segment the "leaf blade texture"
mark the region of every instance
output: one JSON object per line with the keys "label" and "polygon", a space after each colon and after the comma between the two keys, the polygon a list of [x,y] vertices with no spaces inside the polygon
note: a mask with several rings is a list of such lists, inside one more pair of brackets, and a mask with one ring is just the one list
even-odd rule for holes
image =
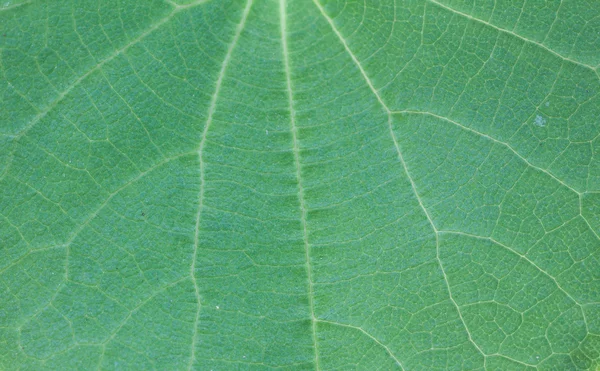
{"label": "leaf blade texture", "polygon": [[8,2],[0,7],[0,190],[0,290],[0,366],[4,369],[428,369],[596,369],[600,356],[600,162],[597,158],[600,128],[600,6],[594,1],[454,1],[213,0],[207,1]]}

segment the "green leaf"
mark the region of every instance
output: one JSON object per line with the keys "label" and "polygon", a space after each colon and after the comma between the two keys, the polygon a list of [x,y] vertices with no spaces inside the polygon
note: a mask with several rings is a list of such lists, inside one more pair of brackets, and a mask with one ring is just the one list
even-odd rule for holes
{"label": "green leaf", "polygon": [[600,1],[386,0],[158,0],[6,1],[0,8],[0,369],[187,369],[210,370],[251,369],[555,370],[596,369],[600,360]]}

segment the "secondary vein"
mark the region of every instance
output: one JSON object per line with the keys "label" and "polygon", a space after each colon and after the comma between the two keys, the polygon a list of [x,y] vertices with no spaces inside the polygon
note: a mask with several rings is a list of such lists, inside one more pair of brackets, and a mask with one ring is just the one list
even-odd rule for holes
{"label": "secondary vein", "polygon": [[346,324],[338,322],[325,320],[318,320],[319,322],[326,323],[331,325],[349,328],[356,330],[360,332],[369,338],[374,342],[380,346],[385,349],[388,354],[396,363],[400,368],[400,369],[404,371],[404,369],[401,363],[398,359],[388,347],[375,337],[360,327]]}
{"label": "secondary vein", "polygon": [[398,159],[401,164],[405,174],[409,181],[414,195],[420,207],[424,213],[435,235],[436,252],[436,256],[449,296],[450,300],[457,311],[458,315],[467,334],[469,341],[485,359],[486,355],[482,350],[474,341],[463,317],[460,308],[454,299],[452,293],[446,273],[440,258],[439,243],[439,233],[428,210],[426,209],[418,192],[405,160],[396,136],[393,130],[392,121],[392,112],[386,104],[377,90],[374,86],[361,64],[349,47],[345,39],[337,29],[333,21],[326,12],[318,0],[312,0],[328,23],[333,31],[360,72],[362,76],[382,107],[386,111],[388,118],[388,129],[398,156]]}
{"label": "secondary vein", "polygon": [[577,61],[562,54],[541,43],[538,42],[520,35],[510,30],[499,27],[493,24],[481,19],[472,16],[455,9],[436,0],[428,0],[429,2],[438,6],[446,10],[459,15],[468,19],[485,25],[503,33],[511,35],[523,41],[537,46],[545,50],[561,59],[590,70],[600,79],[600,75],[598,71],[595,67],[585,63]]}
{"label": "secondary vein", "polygon": [[[120,55],[124,54],[129,49],[169,22],[174,16],[183,10],[203,4],[207,0],[199,0],[183,6],[176,6],[173,10],[164,17],[146,29],[134,39],[113,52],[101,60],[78,77],[62,91],[57,96],[57,97],[41,110],[34,106],[29,100],[19,93],[38,113],[34,116],[32,120],[28,123],[13,136],[14,144],[11,150],[4,170],[0,175],[0,181],[8,174],[14,160],[14,153],[16,150],[16,143],[31,130],[45,117],[63,101],[69,94],[89,76]],[[12,9],[19,6],[31,3],[31,0],[26,2],[2,9],[0,11]]]}
{"label": "secondary vein", "polygon": [[234,49],[244,28],[249,13],[252,6],[253,0],[248,0],[245,7],[239,24],[237,25],[233,39],[229,45],[215,84],[215,89],[210,102],[207,118],[197,151],[199,161],[200,179],[200,186],[198,200],[198,206],[195,223],[194,246],[191,262],[190,271],[190,275],[194,286],[197,305],[197,310],[195,316],[190,359],[188,369],[192,369],[195,359],[195,352],[198,335],[198,328],[201,306],[200,289],[195,274],[199,244],[199,233],[204,201],[205,185],[205,173],[203,155],[205,145],[208,132],[212,122],[223,80]]}
{"label": "secondary vein", "polygon": [[316,328],[316,320],[314,309],[314,299],[312,273],[310,261],[310,247],[307,230],[307,209],[305,204],[304,189],[302,181],[298,137],[298,132],[295,120],[295,111],[293,101],[293,94],[291,82],[291,75],[289,63],[289,56],[287,40],[287,29],[286,0],[280,0],[280,23],[282,43],[282,49],[287,89],[290,116],[290,120],[293,143],[293,150],[296,175],[298,186],[298,195],[301,213],[301,221],[303,232],[303,240],[305,252],[306,267],[308,284],[308,297],[311,320],[312,337],[315,355],[315,366],[316,370],[320,370],[319,361],[319,355],[317,343]]}

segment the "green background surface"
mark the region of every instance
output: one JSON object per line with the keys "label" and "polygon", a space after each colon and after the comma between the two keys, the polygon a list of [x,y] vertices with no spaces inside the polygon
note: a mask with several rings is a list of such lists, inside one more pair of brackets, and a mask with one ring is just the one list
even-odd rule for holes
{"label": "green background surface", "polygon": [[187,369],[210,370],[250,369],[557,370],[596,369],[600,353],[600,2],[589,0],[418,0],[343,0],[79,1],[7,1],[0,6],[0,369]]}

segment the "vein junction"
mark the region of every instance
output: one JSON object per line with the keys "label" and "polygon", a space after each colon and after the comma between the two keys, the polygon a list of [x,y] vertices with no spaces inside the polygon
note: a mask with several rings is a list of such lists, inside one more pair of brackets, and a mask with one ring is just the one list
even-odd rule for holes
{"label": "vein junction", "polygon": [[[436,258],[451,302],[455,308],[465,330],[469,341],[472,345],[484,358],[484,362],[490,356],[504,356],[496,353],[488,354],[476,343],[467,325],[460,307],[454,298],[444,264],[440,256],[440,234],[455,232],[440,230],[435,224],[432,216],[425,206],[414,181],[393,128],[392,121],[392,115],[399,113],[417,113],[436,117],[452,123],[468,131],[475,133],[507,148],[530,167],[544,173],[554,180],[577,194],[581,203],[582,193],[562,181],[548,171],[532,164],[508,144],[489,136],[475,131],[451,120],[428,112],[404,111],[392,111],[387,105],[377,90],[360,62],[350,48],[344,37],[337,28],[334,21],[325,11],[319,0],[312,0],[333,31],[359,71],[371,91],[388,116],[388,128],[400,163],[406,176],[410,183],[412,191],[419,206],[426,217],[435,235]],[[558,290],[562,292],[578,306],[587,325],[582,305],[563,289],[557,280],[524,255],[518,253],[514,250],[489,238],[476,236],[471,237],[489,240],[518,255],[549,278],[553,280]],[[598,236],[586,219],[591,231]],[[517,363],[526,364],[515,359],[509,358]],[[580,214],[583,216],[580,204]]]}
{"label": "vein junction", "polygon": [[459,306],[454,299],[450,288],[447,275],[440,257],[439,246],[439,232],[433,221],[432,217],[424,205],[408,168],[396,136],[393,130],[392,121],[392,112],[383,100],[379,93],[374,86],[363,67],[349,47],[345,39],[337,29],[333,20],[328,16],[323,7],[318,0],[312,0],[318,8],[320,12],[329,24],[331,28],[358,69],[367,84],[388,116],[388,129],[398,156],[398,159],[402,166],[403,170],[411,185],[412,191],[419,205],[426,217],[435,234],[436,254],[436,259],[439,265],[449,296],[451,302],[456,309],[471,344],[485,357],[486,355],[479,346],[474,341],[464,319]]}

